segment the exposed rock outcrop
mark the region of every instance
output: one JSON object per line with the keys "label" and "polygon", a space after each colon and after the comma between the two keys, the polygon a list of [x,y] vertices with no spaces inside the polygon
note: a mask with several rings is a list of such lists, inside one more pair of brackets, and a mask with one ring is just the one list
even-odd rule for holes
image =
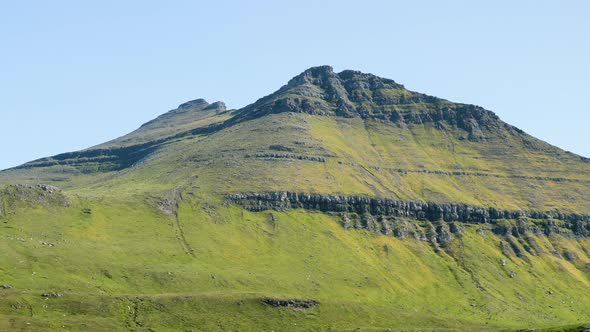
{"label": "exposed rock outcrop", "polygon": [[281,307],[304,308],[310,308],[319,305],[320,303],[319,301],[311,299],[283,299],[269,298],[265,298],[261,300],[265,304],[270,305],[274,307]]}
{"label": "exposed rock outcrop", "polygon": [[269,145],[269,150],[280,151],[292,152],[295,149],[279,144]]}
{"label": "exposed rock outcrop", "polygon": [[69,201],[59,188],[44,184],[16,184],[14,185],[9,185],[3,188],[0,188],[0,216],[6,213],[8,209],[13,208],[19,203],[37,204],[57,206],[69,206]]}
{"label": "exposed rock outcrop", "polygon": [[[413,201],[403,201],[362,196],[331,195],[287,192],[264,192],[260,193],[239,193],[226,195],[226,199],[230,202],[238,204],[251,211],[275,210],[284,211],[293,208],[300,208],[317,211],[342,214],[343,228],[362,228],[386,234],[392,234],[401,238],[408,237],[423,238],[428,236],[423,230],[407,220],[425,221],[432,225],[436,242],[443,243],[452,240],[453,234],[461,232],[461,227],[456,222],[475,224],[489,224],[491,231],[497,234],[518,236],[528,233],[553,234],[553,233],[570,234],[578,236],[590,236],[590,215],[572,214],[555,211],[526,211],[508,210],[457,203],[440,203]],[[505,220],[512,220],[512,222],[501,222]]]}
{"label": "exposed rock outcrop", "polygon": [[131,167],[138,164],[153,152],[163,147],[170,142],[176,139],[192,135],[204,135],[212,133],[225,128],[225,124],[221,123],[197,128],[176,134],[172,136],[155,140],[145,143],[121,147],[105,148],[98,148],[65,153],[32,161],[22,165],[15,167],[15,169],[22,169],[57,166],[70,166],[75,167],[83,173],[88,173],[114,171],[120,170]]}
{"label": "exposed rock outcrop", "polygon": [[[557,177],[535,176],[530,176],[514,174],[503,174],[479,172],[459,171],[446,171],[440,170],[418,169],[407,169],[377,166],[367,166],[373,169],[380,170],[385,170],[401,174],[414,173],[432,174],[450,176],[474,176],[479,177],[502,178],[512,179],[535,180],[543,181],[562,182],[590,183],[590,180],[571,178]],[[339,161],[339,164],[344,164],[353,166],[357,166],[358,164]]]}
{"label": "exposed rock outcrop", "polygon": [[327,162],[325,157],[312,156],[300,155],[296,154],[278,153],[258,153],[251,155],[249,154],[244,157],[248,158],[252,158],[271,159],[290,159],[303,160],[319,162]]}
{"label": "exposed rock outcrop", "polygon": [[209,105],[202,110],[208,111],[209,110],[213,110],[217,112],[222,112],[227,110],[227,108],[224,102],[218,101]]}
{"label": "exposed rock outcrop", "polygon": [[63,293],[52,291],[48,292],[46,292],[41,294],[42,297],[47,298],[56,298],[63,297],[64,295]]}
{"label": "exposed rock outcrop", "polygon": [[312,67],[290,80],[287,84],[277,91],[238,111],[233,121],[241,121],[266,115],[286,112],[305,113],[313,115],[368,118],[372,118],[387,122],[403,124],[413,124],[436,123],[438,127],[448,125],[465,130],[467,139],[475,141],[485,139],[484,130],[505,126],[494,113],[479,106],[453,103],[431,96],[407,90],[401,85],[392,80],[357,71],[347,70],[336,74],[330,66]]}
{"label": "exposed rock outcrop", "polygon": [[200,98],[198,99],[193,100],[183,103],[176,108],[180,110],[194,108],[199,108],[201,109],[206,107],[210,104],[204,99]]}

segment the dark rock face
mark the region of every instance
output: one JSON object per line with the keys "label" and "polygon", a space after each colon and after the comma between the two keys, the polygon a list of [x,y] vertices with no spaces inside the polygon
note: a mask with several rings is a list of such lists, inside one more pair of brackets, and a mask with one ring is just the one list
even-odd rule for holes
{"label": "dark rock face", "polygon": [[198,99],[186,102],[178,106],[178,109],[200,108],[206,107],[210,104],[204,99],[200,98],[201,99]]}
{"label": "dark rock face", "polygon": [[[422,169],[409,169],[395,168],[376,166],[368,166],[371,168],[378,170],[386,170],[396,172],[401,174],[414,173],[433,174],[451,176],[471,176],[484,177],[516,179],[539,180],[543,181],[564,182],[590,183],[589,180],[569,178],[559,177],[528,176],[522,175],[513,175],[491,173],[477,172],[455,171],[446,171]],[[357,166],[359,164],[353,163],[347,163],[340,160],[338,164],[345,164],[353,166]]]}
{"label": "dark rock face", "polygon": [[357,71],[346,70],[336,74],[330,66],[312,67],[292,79],[278,91],[238,111],[234,120],[238,122],[263,116],[268,114],[288,112],[305,113],[314,115],[368,118],[372,118],[387,122],[402,124],[416,124],[433,123],[442,128],[446,125],[455,126],[467,131],[467,139],[477,141],[485,138],[484,130],[504,125],[495,114],[478,106],[452,103],[432,96],[406,90],[404,86],[392,80]]}
{"label": "dark rock face", "polygon": [[261,301],[265,304],[270,305],[274,307],[281,307],[304,308],[310,308],[319,305],[320,303],[319,301],[310,299],[281,299],[269,298],[265,298]]}
{"label": "dark rock face", "polygon": [[289,159],[302,160],[318,162],[326,162],[326,158],[324,157],[310,156],[293,154],[283,153],[259,153],[251,155],[246,155],[245,158],[250,158],[273,159]]}
{"label": "dark rock face", "polygon": [[46,158],[38,159],[16,167],[14,169],[22,169],[69,165],[77,168],[83,173],[114,171],[120,170],[140,164],[143,159],[155,151],[166,146],[166,144],[175,139],[192,135],[207,135],[225,128],[225,123],[221,124],[213,124],[206,127],[197,128],[168,137],[140,144],[114,148],[99,148],[65,153]]}
{"label": "dark rock face", "polygon": [[202,110],[208,111],[206,110],[214,110],[218,112],[222,112],[227,110],[225,103],[220,101],[218,101],[209,105]]}
{"label": "dark rock face", "polygon": [[[461,234],[461,226],[456,222],[474,224],[488,224],[491,231],[499,235],[510,235],[518,236],[528,233],[550,234],[557,233],[581,236],[590,236],[590,215],[568,214],[557,211],[514,211],[455,203],[439,203],[412,201],[402,201],[361,196],[331,195],[288,192],[265,192],[261,193],[241,193],[225,195],[228,201],[240,205],[249,210],[254,211],[274,210],[283,211],[293,208],[300,208],[324,212],[341,214],[343,227],[348,228],[361,228],[402,238],[411,237],[422,239],[429,236],[423,229],[417,228],[416,224],[404,221],[405,218],[428,222],[433,228],[431,234],[435,242],[444,243],[452,240],[454,234]],[[516,223],[500,223],[499,220],[516,220]]]}
{"label": "dark rock face", "polygon": [[42,293],[41,296],[45,298],[56,298],[65,296],[61,293],[52,291],[50,292]]}
{"label": "dark rock face", "polygon": [[279,151],[288,152],[292,152],[294,149],[283,145],[277,144],[273,145],[271,145],[269,146],[269,150]]}
{"label": "dark rock face", "polygon": [[98,171],[109,171],[118,170],[130,167],[152,152],[158,147],[160,142],[151,142],[119,148],[105,149],[96,149],[65,153],[51,157],[36,160],[17,167],[21,169],[41,167],[48,167],[60,165],[67,165],[79,168],[82,173],[90,173]]}
{"label": "dark rock face", "polygon": [[[221,123],[193,129],[175,134],[171,136],[144,143],[120,147],[108,148],[96,148],[59,154],[51,157],[35,160],[19,166],[15,169],[21,169],[58,166],[71,166],[76,168],[83,173],[87,173],[115,171],[131,167],[139,164],[147,156],[166,145],[170,141],[183,137],[194,135],[204,135],[212,133],[225,128],[227,124]],[[189,114],[194,112],[209,111],[214,111],[218,113],[226,111],[226,105],[222,102],[217,102],[210,104],[205,99],[197,99],[180,105],[175,109],[164,114],[155,119],[143,124],[141,127],[147,127],[156,123],[171,119],[180,114]]]}

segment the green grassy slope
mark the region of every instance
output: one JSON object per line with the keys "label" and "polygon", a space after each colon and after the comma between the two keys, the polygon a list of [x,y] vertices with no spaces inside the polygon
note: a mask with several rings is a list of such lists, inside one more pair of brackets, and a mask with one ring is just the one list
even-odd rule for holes
{"label": "green grassy slope", "polygon": [[[16,203],[2,216],[1,283],[12,285],[12,289],[0,290],[3,300],[0,308],[1,328],[43,329],[135,329],[176,330],[181,328],[206,331],[238,328],[242,330],[331,330],[436,329],[470,330],[556,326],[590,321],[588,292],[590,277],[586,268],[590,264],[589,239],[531,236],[530,242],[538,243],[538,254],[532,256],[521,245],[522,257],[501,251],[500,241],[507,241],[490,233],[479,234],[476,226],[468,225],[462,237],[445,250],[437,252],[426,242],[373,234],[362,230],[344,230],[336,217],[299,210],[252,213],[205,196],[196,189],[185,192],[176,218],[162,213],[151,198],[123,200],[71,197],[69,207],[46,206],[42,204]],[[267,297],[317,299],[322,304],[310,309],[274,308],[260,302]],[[577,258],[569,261],[555,255],[566,248]],[[41,294],[53,292],[64,296],[44,298]]]}
{"label": "green grassy slope", "polygon": [[[43,169],[42,173],[35,169],[11,170],[3,172],[3,181],[51,183],[63,188],[74,187],[75,191],[92,193],[103,192],[108,193],[113,190],[141,193],[146,190],[162,190],[181,184],[192,178],[200,186],[217,193],[244,191],[283,190],[329,193],[363,194],[402,199],[420,199],[438,202],[457,202],[513,209],[561,210],[582,213],[590,212],[590,164],[568,153],[542,148],[526,148],[517,144],[520,137],[490,138],[484,143],[459,140],[455,128],[442,132],[427,125],[394,126],[370,120],[337,118],[285,113],[242,123],[210,135],[183,138],[150,155],[147,160],[131,169],[105,173],[66,173],[69,166],[56,166]],[[325,162],[294,159],[294,156],[325,158]],[[273,154],[286,154],[289,158],[266,157]],[[65,174],[69,174],[65,181],[51,181]],[[272,150],[275,145],[289,150],[285,151]]]}
{"label": "green grassy slope", "polygon": [[[532,210],[590,214],[590,164],[588,160],[544,143],[503,122],[489,111],[408,91],[394,81],[352,71],[335,74],[327,66],[308,70],[274,93],[240,110],[226,111],[223,105],[196,100],[165,114],[128,135],[84,151],[47,158],[0,172],[0,184],[45,183],[60,187],[63,191],[22,186],[0,188],[0,285],[11,285],[0,289],[0,330],[236,330],[355,330],[489,330],[570,326],[574,329],[590,321],[590,237],[527,232],[519,235],[496,235],[477,224],[461,224],[462,232],[443,249],[427,241],[403,239],[358,229],[344,229],[339,215],[303,210],[251,212],[223,200],[226,193],[282,191],[370,196],[402,200],[461,203],[512,210]],[[313,299],[321,303],[310,308],[274,307],[262,302],[267,297],[281,299]],[[424,221],[400,218],[404,222],[420,224]]]}

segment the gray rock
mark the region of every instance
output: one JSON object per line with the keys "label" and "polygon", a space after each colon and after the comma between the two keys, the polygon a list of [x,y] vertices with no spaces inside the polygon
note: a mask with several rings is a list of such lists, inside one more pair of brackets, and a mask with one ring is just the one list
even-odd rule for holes
{"label": "gray rock", "polygon": [[[569,233],[579,236],[590,236],[590,215],[568,214],[557,211],[530,211],[504,210],[458,203],[439,203],[415,201],[403,201],[362,196],[331,195],[289,192],[252,192],[231,194],[226,195],[226,201],[241,205],[251,211],[275,210],[284,211],[291,208],[300,208],[325,212],[332,212],[354,214],[361,216],[360,227],[372,230],[380,230],[384,228],[375,224],[390,219],[376,218],[380,216],[408,218],[433,222],[442,222],[451,223],[451,226],[442,226],[436,233],[440,233],[441,243],[455,234],[461,234],[461,227],[452,223],[459,222],[473,224],[491,224],[491,229],[494,234],[519,236],[529,233],[539,234],[558,231],[565,234]],[[504,219],[517,220],[516,224],[500,224],[495,221]],[[386,229],[392,229],[395,234],[395,228],[387,224]],[[528,219],[535,219],[534,223]]]}
{"label": "gray rock", "polygon": [[318,162],[326,162],[326,157],[310,156],[293,154],[281,153],[256,153],[258,154],[251,155],[249,154],[244,157],[248,158],[252,158],[271,159],[289,159],[302,160]]}
{"label": "gray rock", "polygon": [[261,300],[265,304],[270,305],[274,307],[282,307],[305,308],[310,308],[319,305],[320,303],[319,301],[310,299],[281,299],[269,298],[265,298]]}
{"label": "gray rock", "polygon": [[209,105],[202,110],[214,110],[217,112],[223,112],[227,110],[227,108],[224,102],[218,101]]}
{"label": "gray rock", "polygon": [[63,297],[64,295],[63,293],[55,292],[51,291],[51,292],[42,293],[41,296],[45,298],[56,298]]}
{"label": "gray rock", "polygon": [[209,105],[207,101],[205,99],[199,98],[201,99],[197,99],[186,102],[178,106],[178,109],[185,109],[197,107],[205,107]]}
{"label": "gray rock", "polygon": [[280,144],[276,144],[274,145],[270,145],[269,148],[271,150],[279,151],[290,152],[294,151],[294,149]]}

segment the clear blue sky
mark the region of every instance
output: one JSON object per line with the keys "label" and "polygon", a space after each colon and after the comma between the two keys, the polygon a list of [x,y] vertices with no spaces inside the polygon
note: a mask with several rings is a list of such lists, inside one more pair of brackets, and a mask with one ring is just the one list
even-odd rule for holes
{"label": "clear blue sky", "polygon": [[232,108],[242,107],[277,89],[292,77],[310,66],[330,63],[336,70],[357,69],[393,79],[411,89],[459,102],[478,104],[497,113],[501,118],[542,139],[567,150],[590,157],[590,1],[317,1],[54,1],[0,1],[0,170],[37,158],[88,147],[122,135],[185,101],[202,97],[210,101],[223,100]]}

